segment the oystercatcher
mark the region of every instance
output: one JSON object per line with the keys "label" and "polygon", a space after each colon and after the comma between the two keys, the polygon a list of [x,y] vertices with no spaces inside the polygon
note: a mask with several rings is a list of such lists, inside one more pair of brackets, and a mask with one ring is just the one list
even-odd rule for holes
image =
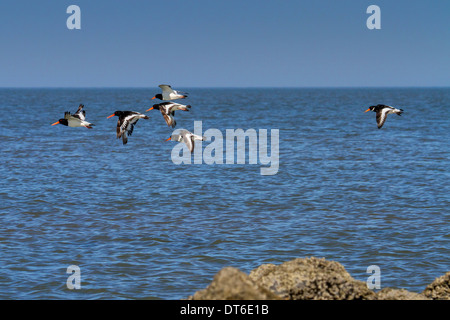
{"label": "oystercatcher", "polygon": [[403,110],[402,109],[398,109],[393,107],[381,104],[379,104],[375,106],[371,106],[364,112],[372,111],[376,112],[376,118],[378,129],[380,129],[383,125],[386,120],[388,114],[394,114],[394,113],[400,116],[403,112]]}
{"label": "oystercatcher", "polygon": [[139,119],[149,119],[149,117],[145,115],[138,112],[132,111],[116,111],[111,115],[106,118],[110,118],[114,116],[118,116],[119,118],[117,124],[117,138],[121,137],[124,145],[128,142],[128,136],[131,136],[135,125]]}
{"label": "oystercatcher", "polygon": [[184,142],[187,146],[191,153],[193,152],[195,145],[195,140],[199,140],[204,141],[206,140],[206,137],[196,135],[189,131],[184,129],[180,129],[177,134],[172,134],[172,136],[167,139],[166,140],[166,141],[171,140],[179,142]]}
{"label": "oystercatcher", "polygon": [[157,99],[164,100],[171,100],[182,99],[187,98],[188,94],[184,92],[173,90],[170,85],[165,85],[163,84],[158,86],[162,89],[162,94],[157,94],[151,99],[159,98]]}
{"label": "oystercatcher", "polygon": [[176,103],[170,102],[164,102],[159,104],[155,104],[150,108],[145,112],[147,112],[153,109],[160,110],[160,111],[169,127],[175,128],[176,124],[176,122],[174,118],[176,109],[177,110],[188,111],[192,107],[189,105],[184,105]]}
{"label": "oystercatcher", "polygon": [[80,104],[76,113],[72,115],[69,111],[64,113],[64,118],[60,119],[56,122],[51,125],[55,125],[60,124],[71,127],[84,127],[90,129],[92,129],[93,124],[86,121],[85,120],[85,115],[86,113],[84,109],[83,111],[84,105]]}

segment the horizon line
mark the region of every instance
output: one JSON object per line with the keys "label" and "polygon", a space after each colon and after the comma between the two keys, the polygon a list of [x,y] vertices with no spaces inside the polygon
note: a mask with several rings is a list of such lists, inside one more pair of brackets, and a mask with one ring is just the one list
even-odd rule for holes
{"label": "horizon line", "polygon": [[[402,86],[398,85],[390,86],[190,86],[176,85],[180,88],[217,89],[269,89],[273,88],[278,89],[361,89],[368,88],[366,89],[389,88],[436,88],[450,88],[450,85],[435,85],[413,86]],[[0,89],[145,89],[158,88],[158,86],[86,86],[0,86]]]}

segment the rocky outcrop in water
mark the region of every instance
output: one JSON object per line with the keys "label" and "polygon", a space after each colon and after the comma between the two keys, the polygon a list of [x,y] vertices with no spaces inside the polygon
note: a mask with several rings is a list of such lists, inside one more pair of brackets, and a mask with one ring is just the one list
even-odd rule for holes
{"label": "rocky outcrop in water", "polygon": [[414,300],[450,299],[450,272],[437,279],[421,293],[415,293],[402,289],[385,288],[377,292],[368,289],[366,283],[353,278],[340,263],[312,257],[303,259],[299,258],[279,265],[265,264],[251,271],[248,275],[233,267],[225,267],[217,273],[209,286],[189,297],[190,300],[328,300]]}
{"label": "rocky outcrop in water", "polygon": [[450,272],[448,272],[442,276],[438,278],[426,287],[422,294],[431,299],[436,300],[450,300]]}
{"label": "rocky outcrop in water", "polygon": [[216,274],[212,282],[206,289],[197,292],[189,299],[196,300],[277,300],[281,298],[274,293],[259,285],[251,279],[248,275],[237,269],[232,267],[225,267]]}
{"label": "rocky outcrop in water", "polygon": [[306,259],[297,259],[278,265],[269,264],[263,265],[252,271],[249,276],[254,281],[273,292],[284,299],[293,300],[340,300],[363,299],[370,299],[375,293],[368,289],[366,283],[353,279],[341,264],[337,262],[314,258]]}

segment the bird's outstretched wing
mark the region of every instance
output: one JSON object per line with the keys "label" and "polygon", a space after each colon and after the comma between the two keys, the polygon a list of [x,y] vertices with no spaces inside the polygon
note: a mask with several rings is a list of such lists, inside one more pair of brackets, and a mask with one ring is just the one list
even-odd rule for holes
{"label": "bird's outstretched wing", "polygon": [[83,111],[84,105],[82,104],[80,104],[75,114],[74,113],[74,117],[76,117],[80,119],[81,120],[85,120],[85,115],[86,113],[84,109]]}
{"label": "bird's outstretched wing", "polygon": [[158,86],[162,89],[163,93],[165,92],[170,93],[174,93],[174,91],[170,85],[168,85],[162,84]]}
{"label": "bird's outstretched wing", "polygon": [[183,135],[183,139],[185,143],[190,151],[192,153],[194,149],[194,138],[193,136],[188,134],[189,135],[184,134],[186,135]]}
{"label": "bird's outstretched wing", "polygon": [[169,95],[170,94],[175,94],[188,95],[188,93],[172,89],[173,88],[169,85],[162,84],[158,86],[162,89],[163,95],[165,94]]}
{"label": "bird's outstretched wing", "polygon": [[176,124],[176,122],[173,116],[172,115],[168,115],[164,113],[162,113],[163,116],[166,122],[169,127],[175,128]]}
{"label": "bird's outstretched wing", "polygon": [[382,127],[386,120],[389,109],[386,108],[381,110],[376,113],[376,117],[377,125],[379,129]]}
{"label": "bird's outstretched wing", "polygon": [[123,145],[127,144],[128,140],[128,135],[126,131],[122,134],[122,137]]}
{"label": "bird's outstretched wing", "polygon": [[66,111],[64,114],[64,119],[69,120],[81,120],[77,117],[73,117],[75,116],[73,115],[69,112]]}

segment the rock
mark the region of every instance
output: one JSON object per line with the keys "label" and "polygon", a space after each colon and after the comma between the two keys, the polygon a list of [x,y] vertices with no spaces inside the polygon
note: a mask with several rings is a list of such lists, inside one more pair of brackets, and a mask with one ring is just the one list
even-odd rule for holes
{"label": "rock", "polygon": [[233,267],[225,267],[216,274],[212,282],[206,289],[198,291],[187,299],[192,300],[275,300],[280,299],[278,296],[266,289],[260,286],[250,279],[248,275]]}
{"label": "rock", "polygon": [[410,292],[404,289],[383,288],[385,289],[383,289],[376,293],[376,300],[431,300],[422,294]]}
{"label": "rock", "polygon": [[422,293],[425,296],[431,299],[436,300],[450,300],[450,272],[447,272],[447,273],[440,277],[435,279],[432,283],[428,285]]}
{"label": "rock", "polygon": [[300,258],[285,262],[279,265],[269,264],[264,264],[253,270],[248,275],[233,267],[225,267],[217,273],[209,286],[203,290],[198,291],[187,299],[191,300],[317,300],[352,300],[356,299],[367,300],[450,300],[450,271],[426,287],[422,293],[415,293],[402,289],[385,288],[377,292],[367,289],[367,283],[353,279],[343,266],[338,262],[312,257],[310,258]]}
{"label": "rock", "polygon": [[273,292],[284,299],[297,300],[342,300],[365,299],[376,299],[375,293],[367,288],[367,283],[353,279],[350,275],[340,263],[312,257],[303,259],[299,258],[282,264],[277,266],[272,264],[263,265],[250,272],[250,278],[261,286]]}

